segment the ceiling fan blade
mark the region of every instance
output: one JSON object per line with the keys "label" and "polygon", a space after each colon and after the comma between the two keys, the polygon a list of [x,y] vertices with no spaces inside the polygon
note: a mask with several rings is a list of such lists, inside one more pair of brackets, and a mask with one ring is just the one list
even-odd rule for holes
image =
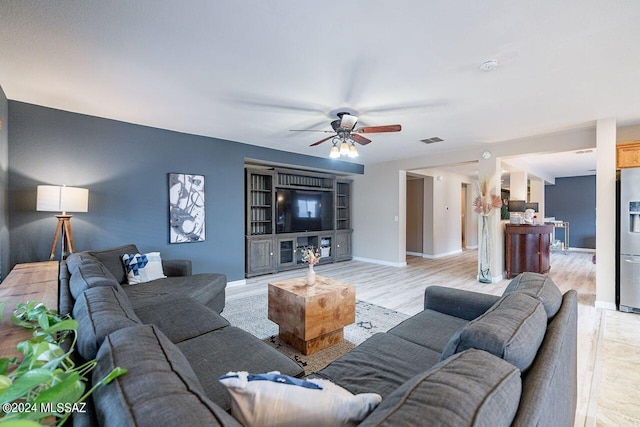
{"label": "ceiling fan blade", "polygon": [[401,127],[400,123],[395,125],[373,126],[363,127],[355,130],[354,132],[361,133],[375,133],[396,132],[401,131]]}
{"label": "ceiling fan blade", "polygon": [[311,144],[310,146],[316,146],[326,141],[331,139],[338,135],[332,135],[328,137],[316,142],[316,143]]}
{"label": "ceiling fan blade", "polygon": [[288,131],[303,132],[316,132],[331,133],[335,133],[332,131],[323,130],[309,129],[293,129]]}
{"label": "ceiling fan blade", "polygon": [[372,141],[360,135],[353,133],[350,136],[350,137],[353,141],[363,145],[369,144]]}

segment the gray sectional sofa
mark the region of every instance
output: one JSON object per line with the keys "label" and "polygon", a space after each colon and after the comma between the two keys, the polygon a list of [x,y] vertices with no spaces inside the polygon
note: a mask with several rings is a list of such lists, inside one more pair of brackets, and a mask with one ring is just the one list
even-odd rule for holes
{"label": "gray sectional sofa", "polygon": [[300,376],[304,373],[298,364],[247,332],[232,326],[219,313],[224,307],[226,276],[219,274],[191,274],[190,262],[185,260],[162,260],[166,278],[129,286],[121,259],[122,254],[139,252],[133,244],[103,251],[81,252],[70,255],[60,266],[60,312],[71,313],[78,322],[77,358],[81,361],[97,358],[98,364],[93,375],[93,381],[98,381],[115,366],[127,369],[127,374],[108,387],[98,388],[93,397],[88,414],[74,414],[74,425],[148,426],[167,425],[238,425],[227,412],[231,406],[230,396],[217,379],[231,370],[258,372],[278,370],[287,375]]}
{"label": "gray sectional sofa", "polygon": [[[445,426],[573,426],[577,396],[576,380],[577,294],[573,291],[562,294],[548,277],[532,273],[524,273],[513,280],[502,297],[435,286],[425,289],[425,310],[385,333],[377,334],[312,376],[328,379],[354,393],[379,393],[383,402],[361,422],[361,426],[399,426],[412,425]],[[230,396],[216,379],[228,371],[266,372],[276,370],[291,376],[299,376],[303,373],[298,365],[248,333],[232,326],[211,307],[220,307],[202,277],[192,286],[188,280],[169,286],[159,282],[142,291],[110,279],[106,266],[95,253],[75,254],[61,264],[61,285],[66,284],[74,317],[79,321],[78,350],[84,358],[96,358],[98,362],[92,378],[96,381],[116,366],[128,369],[128,373],[94,392],[95,418],[77,416],[73,424],[113,426],[240,425],[229,413]],[[150,288],[160,284],[161,293]]]}

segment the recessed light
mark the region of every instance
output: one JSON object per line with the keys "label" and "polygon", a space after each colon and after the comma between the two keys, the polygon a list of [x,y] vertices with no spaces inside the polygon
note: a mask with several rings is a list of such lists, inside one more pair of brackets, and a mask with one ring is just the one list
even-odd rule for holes
{"label": "recessed light", "polygon": [[495,70],[498,66],[498,61],[495,59],[490,59],[481,63],[479,68],[483,71],[491,71]]}

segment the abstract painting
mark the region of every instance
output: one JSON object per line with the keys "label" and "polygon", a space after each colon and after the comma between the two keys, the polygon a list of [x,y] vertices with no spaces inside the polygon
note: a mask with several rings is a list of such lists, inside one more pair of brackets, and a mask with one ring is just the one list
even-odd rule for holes
{"label": "abstract painting", "polygon": [[203,175],[186,174],[176,173],[169,174],[170,243],[176,243],[199,242],[205,240],[205,181]]}

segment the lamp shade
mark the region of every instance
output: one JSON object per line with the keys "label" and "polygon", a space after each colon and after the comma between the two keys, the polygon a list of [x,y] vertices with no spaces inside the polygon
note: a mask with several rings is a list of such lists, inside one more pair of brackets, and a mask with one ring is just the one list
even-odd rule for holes
{"label": "lamp shade", "polygon": [[509,200],[508,205],[508,211],[511,212],[524,212],[526,209],[526,202],[523,200]]}
{"label": "lamp shade", "polygon": [[88,212],[88,189],[73,187],[44,185],[39,185],[37,188],[37,211],[74,212]]}
{"label": "lamp shade", "polygon": [[528,202],[530,203],[526,203],[526,209],[531,209],[535,212],[538,212],[539,208],[539,203],[537,202]]}

